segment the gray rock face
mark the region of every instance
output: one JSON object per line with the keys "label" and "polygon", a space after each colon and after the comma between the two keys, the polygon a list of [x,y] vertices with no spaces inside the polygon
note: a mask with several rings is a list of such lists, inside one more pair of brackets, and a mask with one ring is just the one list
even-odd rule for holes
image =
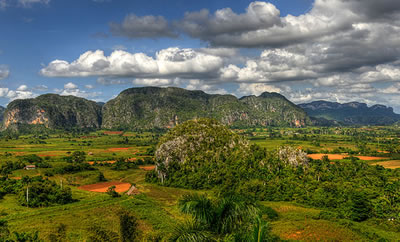
{"label": "gray rock face", "polygon": [[2,123],[4,115],[4,113],[6,109],[4,107],[0,106],[0,123]]}
{"label": "gray rock face", "polygon": [[48,128],[55,129],[90,128],[100,128],[102,120],[101,111],[101,107],[94,102],[85,99],[72,96],[62,96],[54,94],[46,94],[33,99],[17,100],[10,103],[4,113],[3,128],[6,129],[14,125],[42,125]]}

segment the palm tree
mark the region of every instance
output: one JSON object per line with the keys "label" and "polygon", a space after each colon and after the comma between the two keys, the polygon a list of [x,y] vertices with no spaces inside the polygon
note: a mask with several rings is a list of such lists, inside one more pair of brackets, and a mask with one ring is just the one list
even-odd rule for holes
{"label": "palm tree", "polygon": [[257,242],[272,241],[275,239],[271,237],[269,233],[269,229],[268,225],[261,217],[257,217],[256,222],[257,223],[253,226],[253,230],[251,236],[248,240],[248,241]]}
{"label": "palm tree", "polygon": [[201,224],[194,220],[190,219],[183,223],[178,224],[175,229],[171,237],[170,238],[171,241],[182,242],[201,242],[212,241],[212,234],[209,232],[205,230],[204,226],[201,225]]}
{"label": "palm tree", "polygon": [[[209,236],[197,241],[209,241],[210,235],[215,235],[215,237],[226,238],[233,234],[238,234],[245,231],[246,232],[252,222],[257,218],[258,210],[254,205],[250,204],[236,196],[229,196],[216,200],[212,200],[205,195],[191,194],[189,195],[185,195],[179,202],[179,207],[183,213],[192,215],[193,221],[190,223],[183,226],[179,226],[176,232],[181,234],[181,238],[189,238],[189,236],[200,235],[199,231],[209,231]],[[182,241],[195,241],[190,239],[185,240],[179,240]]]}

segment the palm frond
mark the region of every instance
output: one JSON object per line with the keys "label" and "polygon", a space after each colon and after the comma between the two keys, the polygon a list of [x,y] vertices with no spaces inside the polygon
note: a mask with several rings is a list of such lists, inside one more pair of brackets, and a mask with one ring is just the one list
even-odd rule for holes
{"label": "palm frond", "polygon": [[192,220],[189,220],[185,222],[177,225],[171,237],[170,236],[170,241],[179,242],[204,242],[213,241],[212,239],[212,235],[210,232],[206,231],[203,225],[196,221]]}
{"label": "palm frond", "polygon": [[181,212],[192,215],[195,220],[203,224],[210,226],[212,222],[214,219],[214,207],[212,201],[204,195],[193,194],[189,194],[189,195],[182,196],[184,197],[179,201],[179,205]]}
{"label": "palm frond", "polygon": [[249,204],[237,197],[233,196],[229,196],[220,200],[217,207],[216,212],[216,218],[219,218],[215,222],[216,226],[215,227],[218,233],[231,233],[236,231],[240,228],[242,228],[244,224],[249,223],[247,222],[252,221],[258,216],[258,210],[253,204]]}
{"label": "palm frond", "polygon": [[267,241],[268,229],[268,224],[264,221],[263,221],[261,217],[257,217],[256,222],[256,223],[253,228],[252,235],[252,240],[250,241],[257,242],[262,242]]}

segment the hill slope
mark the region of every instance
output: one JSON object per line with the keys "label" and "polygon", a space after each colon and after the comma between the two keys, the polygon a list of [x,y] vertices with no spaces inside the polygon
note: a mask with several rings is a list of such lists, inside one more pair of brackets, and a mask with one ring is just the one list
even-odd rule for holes
{"label": "hill slope", "polygon": [[33,99],[15,100],[9,104],[4,114],[3,127],[5,129],[17,125],[43,125],[48,128],[57,129],[86,128],[101,128],[101,107],[94,102],[81,98],[73,96],[62,96],[54,94],[46,94]]}
{"label": "hill slope", "polygon": [[4,107],[0,106],[0,124],[3,120],[5,109]]}
{"label": "hill slope", "polygon": [[308,115],[314,118],[320,118],[328,120],[336,121],[348,125],[389,125],[394,123],[400,120],[400,115],[393,112],[393,108],[382,105],[374,105],[369,107],[364,103],[353,102],[341,104],[336,102],[320,101],[317,101],[309,103],[301,104],[298,105],[306,111]]}
{"label": "hill slope", "polygon": [[119,96],[103,105],[103,128],[112,129],[151,128],[163,128],[175,126],[177,123],[196,118],[206,117],[210,118],[214,118],[220,121],[224,124],[238,126],[263,126],[267,125],[286,126],[303,126],[311,122],[304,111],[289,101],[281,95],[276,93],[264,93],[258,97],[254,96],[250,96],[239,99],[231,95],[215,95],[207,94],[201,91],[191,91],[179,88],[170,87],[166,88],[152,87],[145,87],[143,88],[132,88],[121,92]]}

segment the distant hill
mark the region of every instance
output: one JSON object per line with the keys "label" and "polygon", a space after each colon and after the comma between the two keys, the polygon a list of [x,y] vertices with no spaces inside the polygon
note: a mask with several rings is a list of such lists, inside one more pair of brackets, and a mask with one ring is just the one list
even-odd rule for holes
{"label": "distant hill", "polygon": [[184,121],[204,117],[213,118],[225,124],[238,127],[275,126],[285,126],[300,127],[311,124],[311,120],[304,111],[281,95],[276,93],[264,93],[259,96],[247,96],[239,99],[231,95],[215,95],[207,94],[202,91],[193,91],[177,88],[144,87],[127,89],[114,99],[106,103],[99,103],[72,96],[62,96],[54,94],[46,94],[33,99],[17,100],[10,103],[4,113],[4,118],[2,128],[6,129],[11,127],[16,128],[26,125],[40,125],[52,129],[78,129],[91,128],[122,129],[126,130],[134,129],[171,128]]}
{"label": "distant hill", "polygon": [[259,96],[248,96],[239,99],[231,95],[215,95],[207,94],[202,91],[193,91],[172,87],[165,88],[153,87],[144,87],[127,89],[114,99],[106,103],[103,107],[103,128],[111,129],[154,128],[163,128],[172,127],[181,122],[192,119],[205,117],[214,118],[226,125],[245,127],[266,126],[304,126],[311,123],[305,112],[294,104],[289,101],[282,95],[275,93],[264,93]]}
{"label": "distant hill", "polygon": [[382,105],[375,105],[368,107],[366,103],[353,102],[341,104],[336,102],[320,101],[315,101],[310,103],[300,104],[298,105],[305,110],[309,116],[313,118],[318,125],[322,122],[334,124],[355,125],[391,125],[400,120],[400,115],[393,112],[393,108]]}
{"label": "distant hill", "polygon": [[92,101],[73,96],[62,96],[54,94],[45,94],[33,99],[16,100],[10,103],[4,113],[3,128],[4,129],[21,125],[42,125],[48,128],[55,129],[72,129],[77,128],[81,129],[86,128],[100,128],[102,119],[101,116],[101,106]]}

